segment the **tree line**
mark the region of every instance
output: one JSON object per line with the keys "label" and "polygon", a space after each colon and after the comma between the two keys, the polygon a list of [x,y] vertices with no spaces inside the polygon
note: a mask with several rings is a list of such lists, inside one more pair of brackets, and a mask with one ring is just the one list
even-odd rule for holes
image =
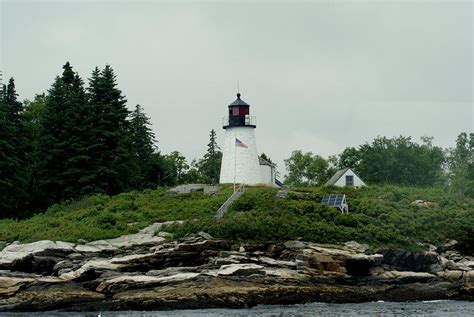
{"label": "tree line", "polygon": [[127,191],[154,188],[160,185],[168,186],[189,181],[218,182],[221,154],[217,145],[215,131],[211,130],[207,153],[203,158],[193,162],[192,166],[187,165],[185,158],[177,151],[163,156],[158,150],[156,138],[150,127],[150,120],[140,105],[136,105],[133,111],[127,110],[127,100],[117,85],[117,79],[112,67],[108,65],[101,69],[97,67],[93,70],[86,87],[81,77],[68,62],[63,67],[62,76],[57,76],[46,94],[36,95],[33,101],[19,101],[13,77],[2,87],[0,97],[0,217],[26,217],[55,203],[78,198],[97,193],[112,195]]}
{"label": "tree line", "polygon": [[474,133],[463,133],[458,134],[455,147],[447,149],[432,145],[433,137],[421,137],[421,143],[414,142],[410,137],[401,136],[392,138],[382,137],[377,137],[370,143],[366,143],[357,147],[347,147],[341,154],[332,156],[327,159],[311,152],[304,153],[300,150],[294,151],[285,162],[288,173],[285,178],[285,183],[295,185],[314,185],[323,184],[339,169],[350,166],[367,184],[393,184],[425,187],[430,186],[444,187],[449,192],[467,196],[474,197]]}
{"label": "tree line", "polygon": [[[83,80],[70,64],[66,63],[62,69],[62,74],[56,77],[47,93],[36,95],[32,101],[19,101],[14,79],[10,79],[0,90],[0,217],[27,217],[55,203],[71,200],[98,193],[113,195],[127,191],[197,182],[218,184],[222,154],[217,144],[215,131],[211,129],[206,154],[202,158],[189,162],[178,150],[165,154],[160,153],[149,119],[141,105],[136,105],[132,111],[128,110],[126,97],[118,87],[115,73],[109,65],[100,70],[97,66],[92,72],[86,86]],[[371,142],[355,147],[347,147],[342,153],[326,158],[311,152],[293,151],[285,163],[288,174],[283,178],[286,185],[323,185],[339,168],[350,167],[369,184],[392,184],[416,186],[434,186],[443,187],[452,193],[474,197],[474,134],[462,133],[457,137],[455,148],[443,149],[432,144],[432,138],[424,137],[419,144],[408,137],[377,137]],[[262,157],[271,163],[272,159],[262,153]]]}

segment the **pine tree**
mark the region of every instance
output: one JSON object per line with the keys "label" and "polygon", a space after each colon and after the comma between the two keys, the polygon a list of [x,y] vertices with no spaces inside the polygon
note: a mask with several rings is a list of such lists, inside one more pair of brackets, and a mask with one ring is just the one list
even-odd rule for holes
{"label": "pine tree", "polygon": [[40,95],[36,95],[33,101],[24,100],[24,111],[22,117],[22,123],[25,134],[24,140],[26,156],[26,169],[28,173],[28,183],[26,191],[28,193],[27,206],[26,210],[30,213],[34,212],[37,208],[41,199],[40,193],[38,190],[38,159],[39,155],[38,152],[39,138],[41,131],[41,120],[44,110],[46,97],[44,93]]}
{"label": "pine tree", "polygon": [[80,179],[83,174],[83,167],[90,158],[81,153],[87,148],[86,140],[88,136],[83,134],[86,129],[82,120],[82,113],[86,103],[85,94],[82,81],[78,75],[74,73],[68,61],[63,67],[62,76],[56,78],[47,96],[41,122],[41,130],[38,145],[38,173],[40,193],[44,201],[44,206],[63,200],[80,196],[82,186]]}
{"label": "pine tree", "polygon": [[210,140],[207,145],[208,149],[202,160],[198,164],[198,168],[200,172],[204,178],[204,181],[208,182],[212,184],[216,184],[219,182],[221,162],[222,160],[222,152],[220,151],[216,141],[216,134],[213,128],[210,133]]}
{"label": "pine tree", "polygon": [[7,86],[2,87],[0,102],[0,217],[13,216],[18,216],[19,211],[24,207],[24,202],[26,198],[26,185],[27,179],[25,166],[24,162],[25,158],[25,149],[23,137],[24,134],[21,123],[21,115],[23,110],[22,103],[17,100],[18,96],[16,92],[15,83],[12,77]]}
{"label": "pine tree", "polygon": [[104,192],[108,194],[116,194],[131,188],[133,184],[137,182],[136,176],[139,175],[138,167],[133,156],[133,146],[129,136],[130,128],[130,124],[127,120],[129,113],[126,107],[126,100],[121,91],[117,88],[116,77],[111,67],[108,65],[100,72],[97,67],[93,72],[89,84],[88,92],[90,106],[94,108],[93,135],[93,145],[91,149],[92,163],[96,171],[96,179],[98,187]]}
{"label": "pine tree", "polygon": [[151,125],[150,120],[143,111],[143,108],[137,104],[135,109],[130,116],[130,122],[131,140],[133,145],[135,157],[140,170],[139,183],[136,185],[141,188],[152,188],[157,186],[156,179],[152,174],[152,164],[151,160],[155,150],[155,136],[152,130],[149,126]]}

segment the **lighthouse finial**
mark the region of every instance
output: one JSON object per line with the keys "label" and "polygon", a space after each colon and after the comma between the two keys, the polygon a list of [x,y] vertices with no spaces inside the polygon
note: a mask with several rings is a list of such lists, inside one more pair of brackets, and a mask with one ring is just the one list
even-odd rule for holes
{"label": "lighthouse finial", "polygon": [[238,91],[237,96],[240,100],[240,94],[241,96],[240,91],[239,82],[238,80],[237,85]]}

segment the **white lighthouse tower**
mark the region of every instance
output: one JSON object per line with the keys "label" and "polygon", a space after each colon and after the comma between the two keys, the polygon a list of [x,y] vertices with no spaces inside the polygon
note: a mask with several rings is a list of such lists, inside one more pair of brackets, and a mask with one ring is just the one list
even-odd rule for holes
{"label": "white lighthouse tower", "polygon": [[223,127],[225,130],[224,142],[222,148],[223,155],[222,160],[220,176],[220,184],[233,183],[251,185],[263,184],[260,165],[256,144],[254,130],[256,127],[256,121],[255,117],[251,116],[249,111],[250,105],[240,99],[240,93],[238,93],[235,101],[228,106],[228,116],[223,118]]}

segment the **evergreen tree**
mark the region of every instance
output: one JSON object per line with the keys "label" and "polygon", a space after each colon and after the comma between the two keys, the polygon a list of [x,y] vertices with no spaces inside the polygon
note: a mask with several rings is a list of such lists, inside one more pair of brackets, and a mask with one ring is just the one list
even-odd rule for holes
{"label": "evergreen tree", "polygon": [[89,131],[86,120],[83,120],[86,107],[86,97],[82,82],[78,74],[74,73],[68,61],[63,67],[62,77],[57,76],[47,96],[41,122],[41,130],[38,145],[38,181],[40,189],[39,193],[44,200],[44,206],[48,206],[52,203],[81,196],[81,190],[84,186],[82,178],[86,173],[90,156],[85,153],[88,149],[89,135],[85,132]]}
{"label": "evergreen tree", "polygon": [[91,151],[91,155],[93,159],[93,165],[96,171],[95,179],[99,189],[108,194],[117,194],[133,187],[131,186],[139,181],[136,177],[140,175],[138,166],[133,156],[133,147],[131,139],[129,136],[130,128],[130,124],[127,120],[129,113],[126,107],[126,100],[119,89],[117,88],[116,77],[111,67],[108,65],[100,72],[97,67],[93,72],[89,84],[88,92],[90,106],[94,108],[93,135],[93,145]]}
{"label": "evergreen tree", "polygon": [[48,92],[46,99],[44,111],[41,122],[41,130],[38,145],[38,179],[40,190],[40,195],[43,199],[43,207],[49,206],[53,203],[65,199],[64,188],[66,182],[63,176],[66,169],[66,161],[69,156],[67,145],[68,145],[70,134],[69,127],[71,109],[68,109],[68,87],[64,79],[70,77],[68,73],[72,71],[68,62],[63,67],[64,71],[62,77],[57,76]]}
{"label": "evergreen tree", "polygon": [[139,183],[136,185],[140,188],[152,188],[157,187],[156,178],[153,174],[154,170],[151,160],[155,150],[155,136],[152,130],[149,126],[151,125],[150,120],[143,111],[143,109],[140,105],[136,105],[135,109],[130,116],[130,123],[131,139],[133,146],[136,161],[137,161],[140,171]]}
{"label": "evergreen tree", "polygon": [[13,216],[18,216],[18,212],[23,208],[26,197],[26,185],[27,179],[25,165],[24,166],[25,155],[23,135],[24,135],[21,123],[21,115],[23,110],[22,103],[17,100],[18,96],[16,92],[15,83],[12,77],[7,86],[2,87],[0,102],[0,217]]}
{"label": "evergreen tree", "polygon": [[202,160],[198,164],[198,169],[203,178],[204,181],[212,184],[216,184],[219,182],[221,162],[222,160],[222,153],[219,148],[216,141],[216,134],[213,128],[210,133],[210,140],[207,146],[207,151]]}
{"label": "evergreen tree", "polygon": [[44,111],[46,98],[44,94],[36,95],[33,101],[24,100],[24,111],[22,117],[22,123],[25,134],[24,140],[26,156],[26,167],[28,174],[28,180],[27,191],[28,195],[27,206],[28,213],[34,212],[40,204],[41,196],[38,190],[38,160],[39,156],[38,151],[39,139],[41,131],[41,119]]}

